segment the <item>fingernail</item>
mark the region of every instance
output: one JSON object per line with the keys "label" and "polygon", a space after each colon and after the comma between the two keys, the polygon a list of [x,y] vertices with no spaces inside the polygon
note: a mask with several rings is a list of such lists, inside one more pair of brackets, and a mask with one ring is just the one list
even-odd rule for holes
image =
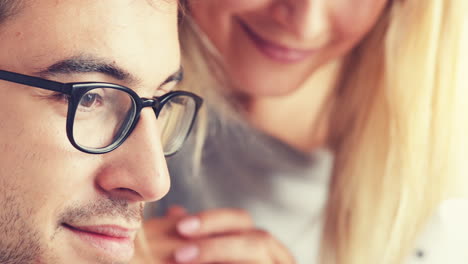
{"label": "fingernail", "polygon": [[195,217],[193,217],[185,219],[178,223],[177,228],[180,233],[186,235],[190,235],[196,233],[200,228],[201,224],[199,219]]}
{"label": "fingernail", "polygon": [[199,254],[199,250],[197,246],[192,245],[180,249],[175,252],[175,259],[177,263],[185,263],[195,261]]}

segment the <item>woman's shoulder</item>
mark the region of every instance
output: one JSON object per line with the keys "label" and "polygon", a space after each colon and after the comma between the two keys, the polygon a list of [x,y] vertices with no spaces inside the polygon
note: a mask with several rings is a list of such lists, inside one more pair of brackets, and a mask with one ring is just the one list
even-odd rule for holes
{"label": "woman's shoulder", "polygon": [[468,263],[468,199],[454,199],[443,202],[428,224],[417,242],[415,250],[407,264],[441,264],[445,263],[456,264],[464,264]]}

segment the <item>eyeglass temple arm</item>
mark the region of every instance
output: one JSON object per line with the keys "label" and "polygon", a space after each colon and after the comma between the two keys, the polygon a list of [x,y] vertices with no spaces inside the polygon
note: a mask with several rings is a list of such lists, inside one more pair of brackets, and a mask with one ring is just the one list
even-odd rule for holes
{"label": "eyeglass temple arm", "polygon": [[2,70],[0,70],[0,79],[7,81],[35,87],[41,88],[58,92],[65,93],[70,93],[70,89],[66,84],[59,82],[44,79],[37,77],[25,75],[18,73],[11,72]]}

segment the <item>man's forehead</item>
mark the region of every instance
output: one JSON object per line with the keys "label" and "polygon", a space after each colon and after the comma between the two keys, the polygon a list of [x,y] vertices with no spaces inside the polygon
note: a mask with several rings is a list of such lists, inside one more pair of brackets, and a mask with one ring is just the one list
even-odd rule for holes
{"label": "man's forehead", "polygon": [[[4,22],[4,20],[17,14],[26,9],[32,9],[45,6],[51,8],[52,11],[54,7],[59,7],[65,5],[71,5],[84,7],[93,5],[95,1],[89,0],[33,0],[35,1],[27,0],[0,0],[0,23]],[[103,3],[110,9],[118,3],[123,4],[129,5],[134,4],[146,5],[158,11],[162,11],[167,10],[167,8],[173,9],[173,7],[180,1],[176,0],[99,0]]]}
{"label": "man's forehead", "polygon": [[[0,52],[0,68],[15,70],[9,67],[8,63],[26,65],[29,69],[20,69],[21,72],[30,74],[39,69],[43,69],[60,60],[85,54],[93,54],[98,57],[105,58],[112,64],[117,65],[135,74],[137,78],[141,76],[154,76],[154,80],[142,79],[158,83],[178,69],[180,63],[177,32],[176,0],[158,0],[154,1],[142,0],[64,0],[60,1],[52,0],[38,0],[31,6],[26,7],[0,32],[0,36],[3,40],[0,46],[5,52]],[[82,10],[76,10],[76,6],[83,6]],[[11,53],[19,54],[13,59]],[[172,11],[168,11],[167,6],[171,6]],[[37,5],[40,1],[44,5]],[[51,10],[51,6],[57,7]],[[11,50],[7,54],[6,49]]]}
{"label": "man's forehead", "polygon": [[[172,6],[178,3],[180,0],[99,0],[104,3],[110,8],[112,8],[113,4],[120,4],[131,5],[135,4],[146,5],[152,7],[156,9],[164,8],[168,6]],[[15,5],[22,7],[31,6],[32,2],[40,4],[44,4],[47,2],[49,2],[56,6],[70,4],[79,4],[84,6],[92,4],[96,0],[51,0],[33,0],[35,1],[27,0],[7,0],[7,2],[18,3],[23,3],[23,5]],[[29,5],[25,5],[25,2],[29,2]],[[6,0],[1,0],[4,1]]]}

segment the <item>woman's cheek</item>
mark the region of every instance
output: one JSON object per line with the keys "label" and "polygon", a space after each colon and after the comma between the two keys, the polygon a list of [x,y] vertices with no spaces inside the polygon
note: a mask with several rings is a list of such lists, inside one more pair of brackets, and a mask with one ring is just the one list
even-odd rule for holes
{"label": "woman's cheek", "polygon": [[357,35],[361,35],[367,32],[377,21],[381,14],[387,0],[329,0],[328,4],[329,4],[330,15],[335,28],[344,36],[352,37]]}

